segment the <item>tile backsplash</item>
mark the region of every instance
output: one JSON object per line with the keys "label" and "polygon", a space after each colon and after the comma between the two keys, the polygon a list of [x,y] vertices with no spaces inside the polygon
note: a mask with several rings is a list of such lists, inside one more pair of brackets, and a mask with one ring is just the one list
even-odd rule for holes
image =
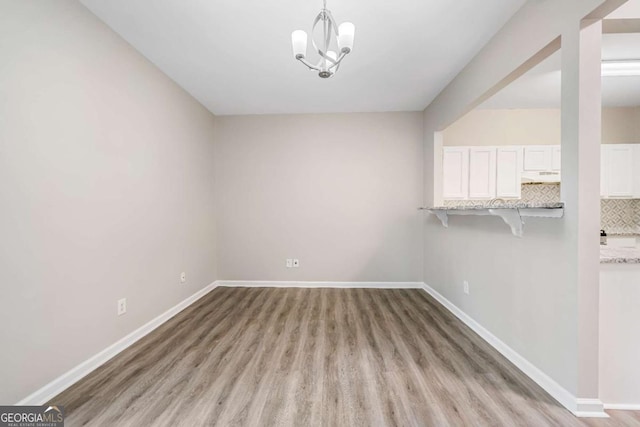
{"label": "tile backsplash", "polygon": [[550,203],[560,202],[561,200],[560,184],[523,184],[521,190],[521,197],[523,202]]}
{"label": "tile backsplash", "polygon": [[605,230],[608,234],[640,234],[640,199],[601,199],[601,228]]}

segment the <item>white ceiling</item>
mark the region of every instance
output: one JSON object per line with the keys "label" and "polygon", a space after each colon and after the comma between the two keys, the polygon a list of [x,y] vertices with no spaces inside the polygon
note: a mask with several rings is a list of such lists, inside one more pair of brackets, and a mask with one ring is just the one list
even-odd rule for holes
{"label": "white ceiling", "polygon": [[173,0],[80,0],[92,11],[144,55],[214,113],[219,115],[240,114],[393,111],[415,111],[424,109],[510,17],[524,4],[525,0],[328,0],[328,7],[338,22],[351,21],[356,25],[355,50],[345,60],[337,75],[325,81],[295,61],[291,53],[290,34],[295,28],[310,32],[312,21],[322,6],[321,0],[234,1]]}
{"label": "white ceiling", "polygon": [[[485,109],[536,108],[560,108],[561,86],[561,52],[557,52],[504,89],[479,107]],[[602,84],[602,99],[604,107],[633,107],[640,106],[640,75],[631,77],[603,77]],[[603,60],[630,59],[640,59],[640,33],[630,34],[603,34],[602,56]],[[606,18],[610,19],[640,19],[640,0],[630,0]]]}

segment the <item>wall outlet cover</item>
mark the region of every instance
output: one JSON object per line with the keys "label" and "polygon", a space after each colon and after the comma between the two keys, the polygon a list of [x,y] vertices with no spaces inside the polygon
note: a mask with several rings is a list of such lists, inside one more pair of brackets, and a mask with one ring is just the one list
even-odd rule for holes
{"label": "wall outlet cover", "polygon": [[118,300],[117,305],[117,312],[118,316],[120,316],[126,313],[127,309],[127,303],[126,298],[121,298],[123,299]]}
{"label": "wall outlet cover", "polygon": [[286,259],[286,267],[288,268],[292,268],[293,266],[293,260],[291,259]]}
{"label": "wall outlet cover", "polygon": [[293,266],[294,268],[298,268],[300,264],[298,259],[293,259]]}
{"label": "wall outlet cover", "polygon": [[186,273],[184,272],[182,272],[180,276],[180,281],[181,283],[185,283],[186,281]]}

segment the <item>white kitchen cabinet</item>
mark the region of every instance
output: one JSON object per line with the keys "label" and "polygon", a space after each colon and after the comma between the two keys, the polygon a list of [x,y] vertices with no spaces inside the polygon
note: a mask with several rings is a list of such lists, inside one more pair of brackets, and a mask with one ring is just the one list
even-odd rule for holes
{"label": "white kitchen cabinet", "polygon": [[469,199],[491,199],[495,198],[496,190],[496,147],[469,147]]}
{"label": "white kitchen cabinet", "polygon": [[634,191],[634,146],[630,144],[612,144],[608,145],[603,145],[601,151],[602,156],[601,163],[601,195],[605,197],[620,198],[633,197]]}
{"label": "white kitchen cabinet", "polygon": [[523,166],[523,151],[522,147],[502,147],[497,148],[496,159],[496,197],[501,198],[521,198],[521,186],[522,180],[521,178]]}
{"label": "white kitchen cabinet", "polygon": [[443,199],[463,200],[468,198],[469,186],[469,148],[465,147],[443,147]]}
{"label": "white kitchen cabinet", "polygon": [[554,171],[560,171],[561,169],[561,146],[553,146],[552,149],[551,166],[551,170]]}
{"label": "white kitchen cabinet", "polygon": [[561,168],[561,146],[507,146],[495,147],[477,146],[455,147],[443,147],[443,200],[484,200],[496,198],[515,199],[521,198],[521,188],[524,171],[534,176],[554,173],[558,175]]}
{"label": "white kitchen cabinet", "polygon": [[640,199],[640,143],[632,145],[633,155],[633,198],[637,198]]}
{"label": "white kitchen cabinet", "polygon": [[553,146],[524,146],[524,171],[548,171],[552,169],[552,164]]}
{"label": "white kitchen cabinet", "polygon": [[607,171],[608,165],[608,151],[606,145],[601,145],[601,155],[600,186],[600,193],[601,197],[605,198],[607,197],[608,183],[608,175]]}
{"label": "white kitchen cabinet", "polygon": [[523,148],[524,152],[524,157],[523,170],[529,172],[561,172],[561,145],[550,145],[548,146],[526,146]]}

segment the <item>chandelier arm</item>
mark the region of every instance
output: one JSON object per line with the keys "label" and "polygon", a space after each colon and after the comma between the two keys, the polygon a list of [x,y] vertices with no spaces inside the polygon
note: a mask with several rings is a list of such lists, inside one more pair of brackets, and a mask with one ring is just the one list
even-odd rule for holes
{"label": "chandelier arm", "polygon": [[329,69],[335,68],[336,72],[340,64],[344,58],[347,54],[346,52],[341,52],[340,56],[336,59],[334,64],[329,67]]}
{"label": "chandelier arm", "polygon": [[339,69],[342,61],[347,54],[346,52],[342,52],[338,58],[337,57],[336,63],[328,67],[328,70],[334,72],[332,73],[336,73]]}
{"label": "chandelier arm", "polygon": [[318,67],[313,65],[307,61],[304,57],[299,57],[301,58],[295,58],[297,59],[311,70],[321,71],[322,70]]}

